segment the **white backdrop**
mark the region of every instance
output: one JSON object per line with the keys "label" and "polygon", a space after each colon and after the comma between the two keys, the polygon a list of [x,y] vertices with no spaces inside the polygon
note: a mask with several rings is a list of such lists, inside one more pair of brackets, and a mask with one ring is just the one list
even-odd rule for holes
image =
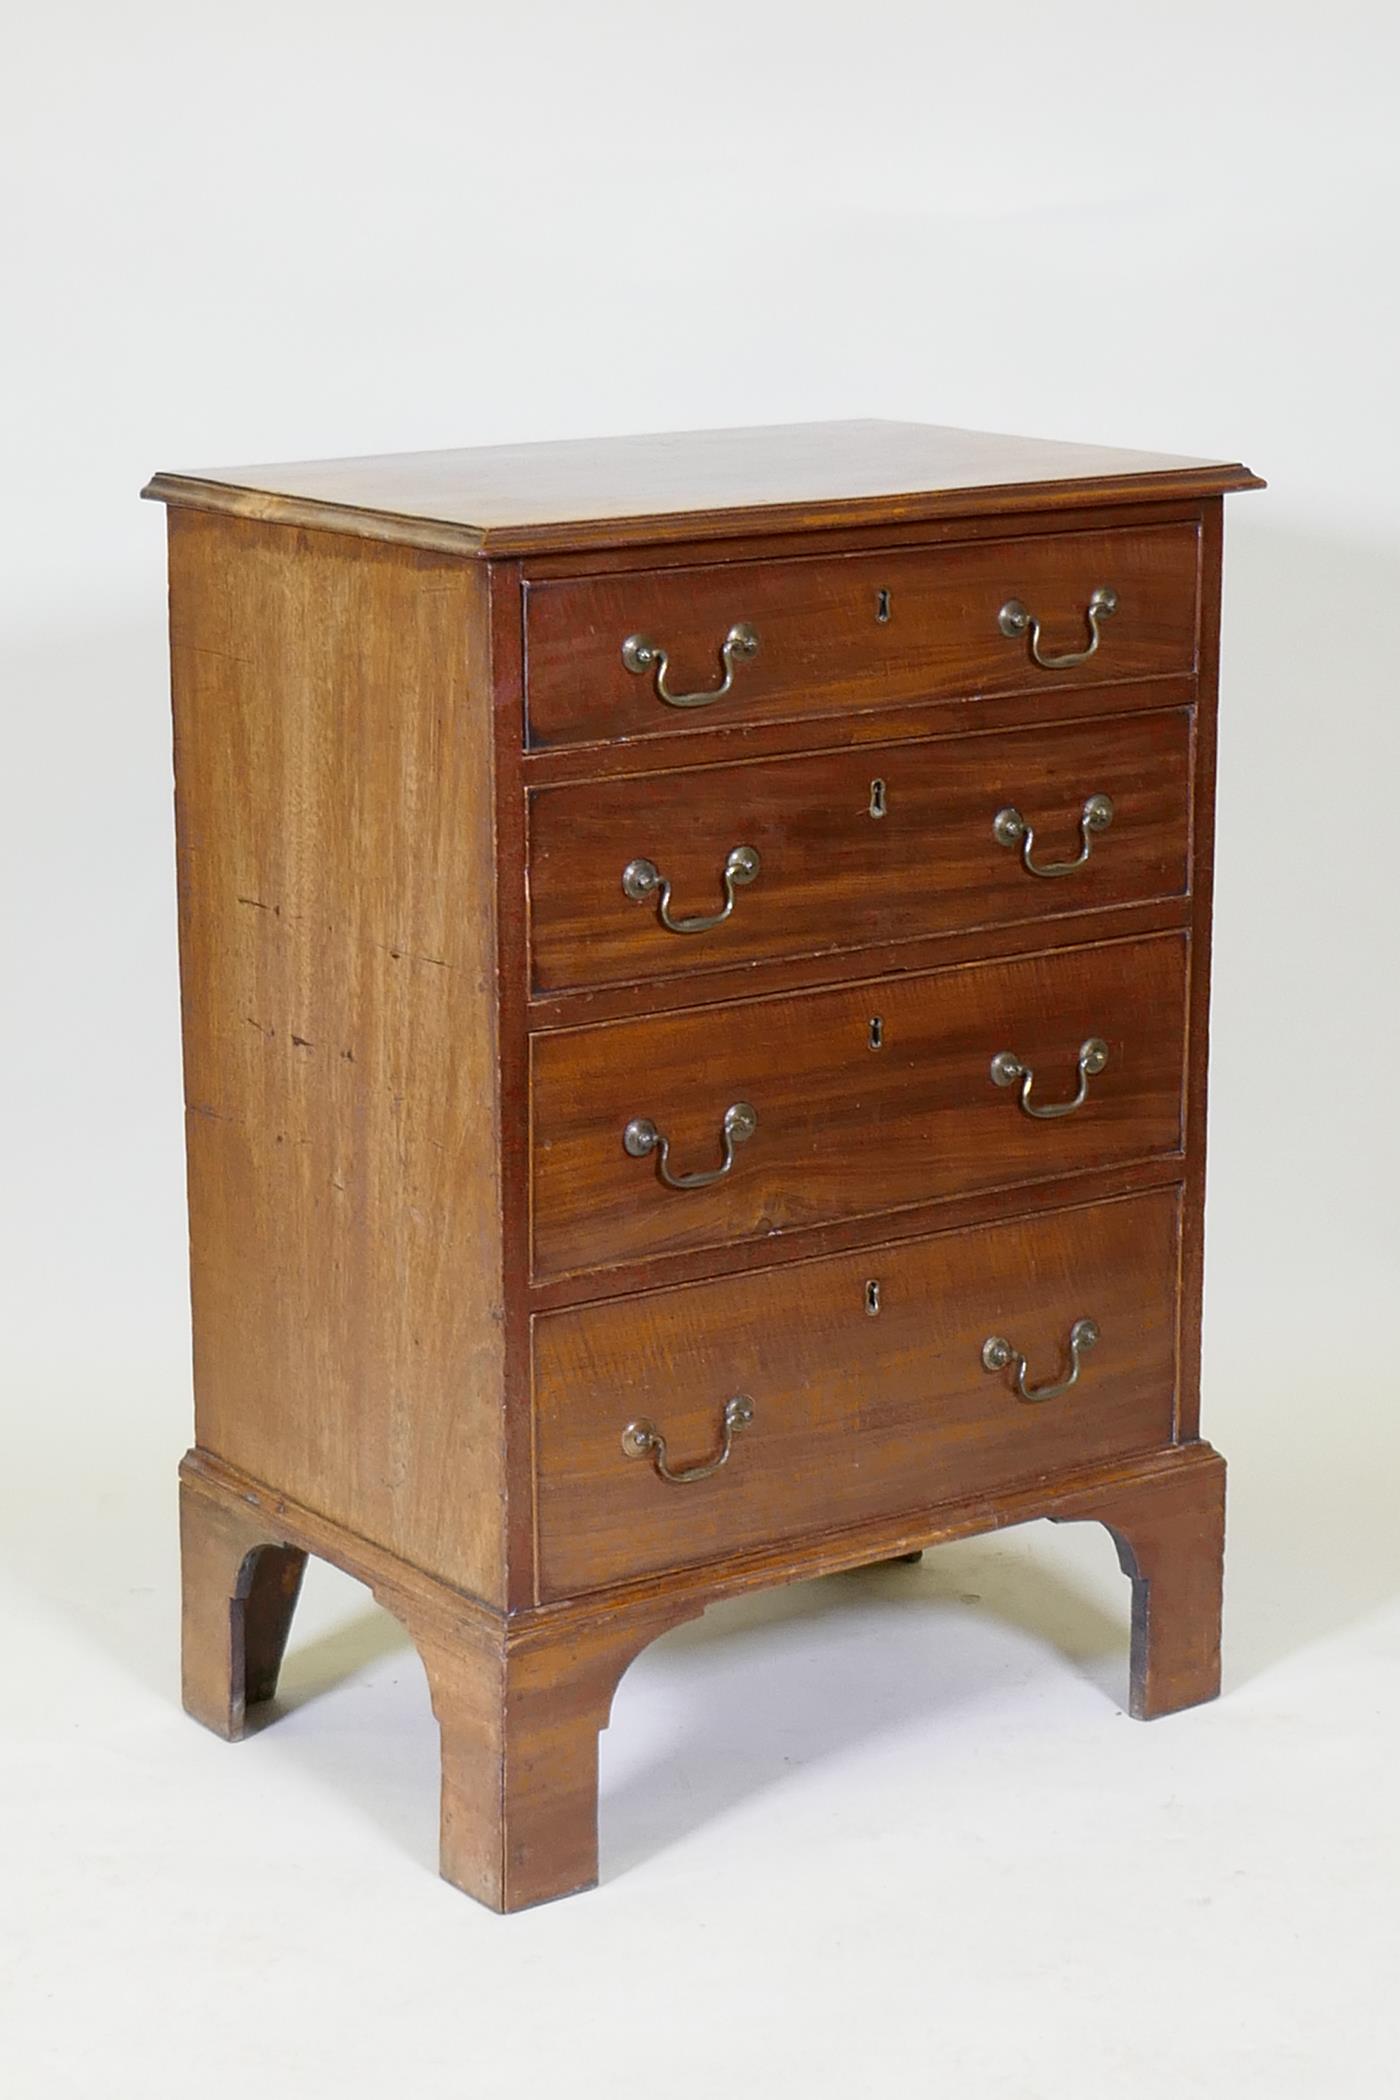
{"label": "white backdrop", "polygon": [[[1393,2023],[1395,1813],[1381,1749],[1400,1718],[1394,1366],[1400,573],[1399,14],[1382,0],[873,6],[637,0],[433,4],[50,0],[8,24],[0,155],[3,328],[3,1169],[4,1547],[14,1728],[5,1877],[34,1907],[9,1919],[23,2091],[89,2094],[98,2063],[61,2007],[79,1992],[134,2090],[180,2092],[201,2018],[211,2094],[241,2087],[248,2035],[267,2034],[266,2092],[413,2074],[419,2093],[506,2090],[512,1985],[562,2005],[515,2042],[520,2089],[597,2066],[614,2091],[848,2089],[875,2064],[944,2064],[966,2092],[1317,2093],[1375,2095]],[[1233,1462],[1228,1699],[1209,1715],[1142,1732],[1112,1727],[1127,1595],[1100,1534],[1034,1532],[933,1557],[918,1574],[769,1600],[662,1643],[627,1679],[605,1762],[604,1890],[503,1927],[430,1883],[432,1743],[417,1663],[332,1577],[306,1599],[307,1650],[280,1729],[226,1754],[173,1716],[172,1466],[187,1439],[189,1398],[161,512],[135,499],[151,469],[574,435],[877,414],[1246,460],[1272,485],[1228,506],[1205,1424]]]}

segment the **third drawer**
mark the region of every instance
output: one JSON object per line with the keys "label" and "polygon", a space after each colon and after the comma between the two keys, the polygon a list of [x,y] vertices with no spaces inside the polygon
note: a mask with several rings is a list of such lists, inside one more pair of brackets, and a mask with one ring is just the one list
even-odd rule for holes
{"label": "third drawer", "polygon": [[1189,936],[1174,932],[815,991],[718,1005],[536,1036],[532,1041],[532,1207],[534,1272],[539,1279],[705,1248],[1180,1151]]}

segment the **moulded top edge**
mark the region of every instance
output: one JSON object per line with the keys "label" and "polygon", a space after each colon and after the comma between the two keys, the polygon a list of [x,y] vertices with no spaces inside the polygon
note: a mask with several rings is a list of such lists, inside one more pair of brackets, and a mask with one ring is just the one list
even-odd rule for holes
{"label": "moulded top edge", "polygon": [[170,504],[450,551],[499,556],[645,545],[734,535],[873,525],[1109,503],[1211,497],[1264,484],[1241,464],[893,422],[864,421],[570,441],[155,475],[142,494]]}

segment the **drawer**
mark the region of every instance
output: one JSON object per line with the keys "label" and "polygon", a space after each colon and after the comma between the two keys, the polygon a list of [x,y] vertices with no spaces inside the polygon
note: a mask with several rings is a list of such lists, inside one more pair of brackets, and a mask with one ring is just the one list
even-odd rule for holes
{"label": "drawer", "polygon": [[[540,1587],[546,1600],[842,1525],[909,1511],[1167,1444],[1173,1435],[1176,1358],[1177,1192],[1166,1191],[538,1316],[533,1331]],[[657,1473],[658,1455],[673,1473],[706,1465],[723,1451],[728,1436],[730,1458],[707,1477],[674,1484]],[[987,1369],[983,1349],[996,1338],[1009,1345],[1010,1363]],[[1071,1345],[1071,1331],[1087,1320],[1098,1329],[1092,1346]],[[1051,1398],[1036,1394],[1065,1381],[1077,1359],[1075,1382]],[[869,1312],[871,1283],[878,1284],[878,1313]]]}
{"label": "drawer", "polygon": [[[526,583],[525,621],[528,741],[535,748],[643,737],[726,724],[748,724],[964,694],[971,696],[1189,672],[1196,659],[1199,532],[1193,523],[1016,538],[934,548],[629,572]],[[1098,623],[1098,643],[1089,657],[1091,599],[1108,590],[1117,603]],[[1002,611],[1016,605],[1038,623],[1038,638]]]}
{"label": "drawer", "polygon": [[[882,744],[861,749],[539,789],[529,797],[531,934],[534,986],[541,991],[639,980],[1023,921],[1182,895],[1188,884],[1190,710],[1179,709],[992,734]],[[1085,823],[1086,806],[1108,798],[1104,829]],[[1004,817],[1019,811],[1032,840]],[[1060,875],[1031,872],[1076,863]]]}
{"label": "drawer", "polygon": [[[1180,1150],[1187,935],[1176,933],[539,1035],[532,1039],[532,1205],[534,1268],[538,1278],[702,1248]],[[1026,1103],[1022,1077],[992,1063],[1005,1056],[1033,1075]],[[664,1177],[711,1176],[700,1186],[672,1187]],[[1090,1041],[1101,1044],[1105,1060],[1080,1055]]]}

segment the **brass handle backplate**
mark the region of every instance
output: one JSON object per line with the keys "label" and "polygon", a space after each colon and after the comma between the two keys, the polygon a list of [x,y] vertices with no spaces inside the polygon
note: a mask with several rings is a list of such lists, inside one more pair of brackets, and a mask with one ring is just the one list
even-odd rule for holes
{"label": "brass handle backplate", "polygon": [[997,843],[1011,850],[1019,848],[1022,864],[1028,873],[1038,878],[1054,878],[1072,873],[1089,861],[1094,836],[1106,832],[1112,823],[1115,811],[1112,799],[1104,793],[1093,793],[1085,800],[1080,815],[1080,850],[1075,860],[1037,864],[1032,858],[1035,836],[1034,828],[1028,824],[1019,809],[1013,806],[1003,807],[993,819],[993,832]]}
{"label": "brass handle backplate", "polygon": [[1074,1323],[1069,1334],[1070,1369],[1065,1377],[1048,1385],[1028,1387],[1025,1381],[1027,1359],[1007,1340],[999,1336],[991,1336],[982,1344],[981,1361],[988,1372],[996,1373],[1012,1368],[1016,1393],[1022,1401],[1036,1404],[1061,1396],[1078,1382],[1083,1355],[1094,1347],[1100,1339],[1100,1331],[1095,1321],[1089,1318],[1081,1318]]}
{"label": "brass handle backplate", "polygon": [[734,848],[727,857],[723,871],[724,904],[720,910],[708,915],[674,918],[670,913],[672,886],[650,859],[638,858],[627,863],[622,875],[622,890],[632,901],[644,901],[655,894],[659,921],[669,931],[680,934],[695,934],[710,930],[728,920],[734,908],[736,888],[751,884],[762,870],[760,856],[754,847],[742,845]]}
{"label": "brass handle backplate", "polygon": [[685,1469],[673,1470],[668,1466],[666,1440],[653,1422],[643,1417],[630,1422],[622,1432],[622,1449],[628,1457],[650,1457],[658,1477],[669,1484],[682,1485],[700,1481],[717,1473],[729,1460],[735,1433],[752,1424],[755,1411],[753,1401],[746,1395],[737,1395],[727,1400],[722,1417],[722,1442],[716,1455],[709,1460]]}
{"label": "brass handle backplate", "polygon": [[1019,1107],[1029,1116],[1039,1119],[1058,1118],[1072,1113],[1083,1105],[1087,1097],[1089,1079],[1103,1071],[1108,1061],[1108,1046],[1101,1038],[1089,1038],[1080,1047],[1077,1065],[1079,1083],[1077,1093],[1068,1101],[1038,1104],[1031,1100],[1035,1071],[1010,1051],[1001,1051],[991,1060],[990,1077],[998,1087],[1008,1087],[1020,1082]]}
{"label": "brass handle backplate", "polygon": [[753,1136],[757,1126],[757,1113],[747,1102],[735,1102],[726,1110],[722,1125],[723,1156],[721,1165],[715,1169],[682,1175],[673,1174],[669,1165],[669,1140],[650,1119],[639,1117],[631,1119],[623,1131],[623,1145],[629,1156],[640,1159],[656,1154],[659,1178],[672,1189],[689,1190],[711,1185],[729,1174],[733,1166],[736,1148]]}
{"label": "brass handle backplate", "polygon": [[737,622],[729,628],[720,649],[720,661],[723,675],[720,685],[696,692],[679,694],[668,691],[665,683],[669,661],[667,649],[641,634],[630,635],[622,644],[622,659],[627,671],[637,675],[654,674],[654,687],[657,697],[670,707],[693,708],[709,705],[732,691],[736,666],[756,656],[760,647],[758,633],[745,622]]}
{"label": "brass handle backplate", "polygon": [[1092,591],[1086,610],[1086,619],[1090,637],[1087,647],[1079,651],[1055,655],[1044,655],[1040,650],[1041,624],[1018,599],[1009,600],[999,609],[998,622],[1002,635],[1012,639],[1028,635],[1030,654],[1037,666],[1049,669],[1070,668],[1084,663],[1096,653],[1101,639],[1100,622],[1112,616],[1118,607],[1117,593],[1111,587],[1103,586]]}

